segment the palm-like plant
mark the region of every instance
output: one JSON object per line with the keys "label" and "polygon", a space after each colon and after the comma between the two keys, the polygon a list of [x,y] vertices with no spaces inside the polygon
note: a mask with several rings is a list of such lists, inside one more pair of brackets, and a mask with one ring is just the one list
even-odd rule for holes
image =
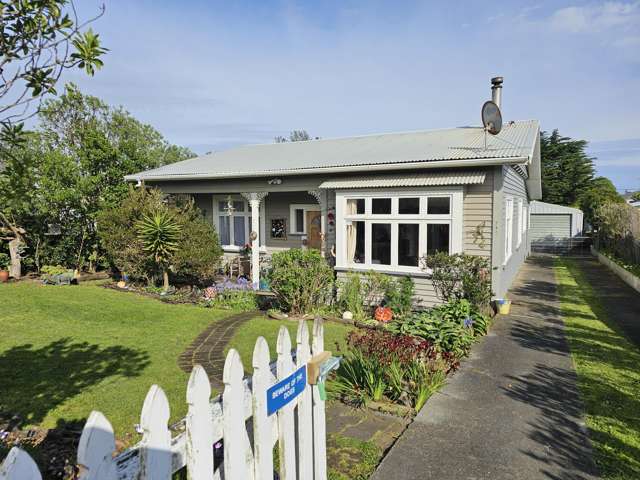
{"label": "palm-like plant", "polygon": [[143,215],[142,219],[136,225],[138,236],[142,243],[144,249],[163,272],[163,285],[166,292],[169,288],[169,282],[168,269],[173,254],[178,248],[178,243],[180,232],[180,225],[168,211],[164,210],[160,210],[148,215]]}

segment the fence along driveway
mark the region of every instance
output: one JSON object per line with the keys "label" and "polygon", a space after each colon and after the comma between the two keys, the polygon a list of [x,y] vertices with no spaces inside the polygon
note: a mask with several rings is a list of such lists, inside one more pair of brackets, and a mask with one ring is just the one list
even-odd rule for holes
{"label": "fence along driveway", "polygon": [[[262,336],[255,343],[252,363],[254,370],[252,379],[244,379],[244,369],[238,352],[234,349],[229,350],[224,367],[223,379],[225,386],[222,396],[210,401],[211,387],[205,370],[199,365],[193,369],[187,387],[188,412],[185,421],[185,431],[172,438],[168,425],[170,410],[166,395],[159,386],[153,385],[146,396],[142,409],[140,424],[144,436],[138,445],[114,457],[115,437],[110,423],[102,413],[95,411],[91,413],[83,430],[78,448],[77,457],[81,480],[169,480],[172,474],[186,466],[189,480],[272,480],[274,476],[273,447],[278,444],[281,480],[326,480],[326,437],[325,406],[317,385],[307,385],[299,396],[271,416],[267,415],[267,390],[274,384],[289,377],[296,369],[306,365],[310,358],[324,350],[322,319],[315,319],[313,327],[313,338],[310,346],[307,323],[301,320],[298,325],[295,354],[291,348],[291,339],[285,326],[280,327],[277,343],[277,361],[273,372],[268,344]],[[23,450],[15,446],[0,466],[0,480],[41,480],[41,475],[33,459]],[[224,461],[214,469],[213,445],[222,440],[224,445]]]}

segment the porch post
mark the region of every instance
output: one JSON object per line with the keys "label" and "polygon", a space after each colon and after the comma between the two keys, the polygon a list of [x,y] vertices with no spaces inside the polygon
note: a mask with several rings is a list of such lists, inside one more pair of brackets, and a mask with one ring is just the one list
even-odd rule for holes
{"label": "porch post", "polygon": [[249,192],[241,194],[249,203],[251,210],[251,229],[250,236],[252,248],[251,251],[251,259],[252,285],[255,290],[259,290],[260,282],[260,205],[261,201],[265,198],[268,192]]}
{"label": "porch post", "polygon": [[325,240],[326,236],[326,223],[327,209],[326,190],[315,189],[307,192],[313,196],[316,200],[320,207],[321,213],[321,233],[322,237],[321,242],[321,254],[324,258],[326,255],[326,244]]}

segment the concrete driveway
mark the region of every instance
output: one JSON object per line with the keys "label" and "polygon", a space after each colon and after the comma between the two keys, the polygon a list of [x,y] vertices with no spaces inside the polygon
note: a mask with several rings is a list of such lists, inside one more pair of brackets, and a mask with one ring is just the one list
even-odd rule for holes
{"label": "concrete driveway", "polygon": [[372,478],[378,480],[432,479],[445,480],[528,480],[541,479],[564,480],[589,480],[598,478],[582,416],[583,410],[576,383],[576,376],[564,334],[564,327],[560,315],[551,258],[533,257],[524,265],[509,295],[513,302],[511,315],[497,317],[490,334],[474,348],[469,358],[441,391],[433,396],[387,455]]}

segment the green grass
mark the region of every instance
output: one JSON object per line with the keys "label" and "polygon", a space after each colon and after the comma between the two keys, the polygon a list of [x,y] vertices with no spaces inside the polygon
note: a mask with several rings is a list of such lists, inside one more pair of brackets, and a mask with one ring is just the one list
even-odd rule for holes
{"label": "green grass", "polygon": [[141,407],[149,387],[155,383],[163,388],[171,404],[172,421],[181,418],[186,412],[185,394],[188,377],[177,365],[179,355],[207,325],[230,314],[226,312],[189,305],[172,305],[137,295],[106,289],[94,284],[75,286],[43,286],[36,283],[22,282],[0,286],[0,380],[0,411],[19,414],[26,425],[37,425],[48,428],[85,419],[93,409],[102,411],[112,423],[118,437],[126,440],[137,440],[137,435],[130,436],[134,424],[139,422]]}
{"label": "green grass", "polygon": [[580,391],[586,407],[586,421],[594,448],[597,463],[603,478],[613,480],[640,478],[640,350],[628,341],[612,323],[598,298],[597,292],[592,289],[576,262],[568,259],[556,260],[556,276],[558,280],[561,304],[568,340],[578,376]]}
{"label": "green grass", "polygon": [[[286,326],[289,331],[292,344],[292,348],[295,348],[296,342],[297,323],[289,320],[284,320],[280,321],[264,318],[257,318],[249,321],[240,327],[232,339],[227,346],[226,351],[233,347],[238,351],[241,357],[245,371],[248,373],[252,372],[252,360],[255,341],[259,336],[263,336],[267,341],[272,360],[276,360],[276,343],[279,330],[281,325]],[[336,343],[344,350],[346,335],[354,328],[349,326],[328,321],[324,323],[324,344],[325,350],[331,351],[336,355]],[[308,321],[309,334],[312,335],[312,331],[313,321]]]}
{"label": "green grass", "polygon": [[327,454],[329,467],[328,476],[328,480],[366,480],[371,476],[382,457],[382,450],[372,442],[360,440],[336,434],[331,434],[327,440]]}

